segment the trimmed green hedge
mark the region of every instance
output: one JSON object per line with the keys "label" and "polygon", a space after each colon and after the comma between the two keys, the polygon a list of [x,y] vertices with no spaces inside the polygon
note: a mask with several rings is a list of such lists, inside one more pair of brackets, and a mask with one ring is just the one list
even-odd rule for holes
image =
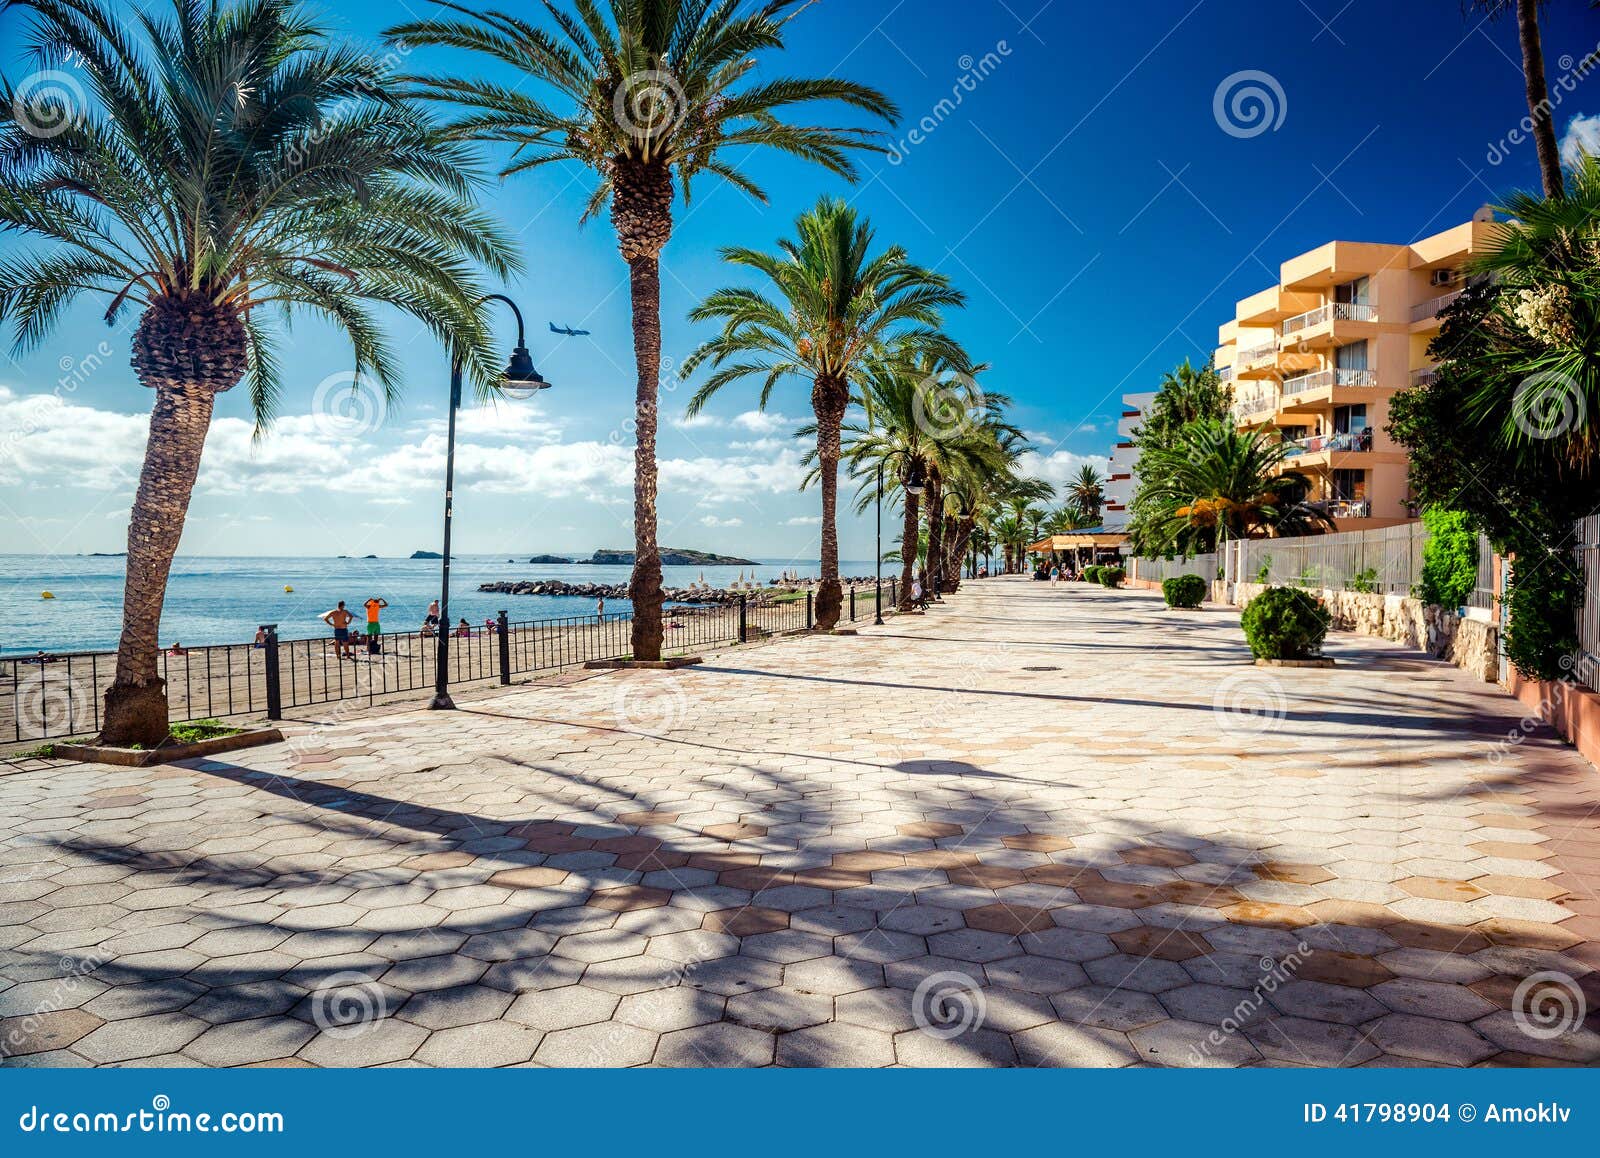
{"label": "trimmed green hedge", "polygon": [[1108,588],[1115,588],[1121,585],[1125,577],[1125,570],[1119,566],[1103,566],[1098,569],[1098,578],[1101,585]]}
{"label": "trimmed green hedge", "polygon": [[1318,656],[1331,623],[1331,616],[1319,597],[1301,589],[1284,587],[1270,587],[1250,601],[1241,615],[1241,624],[1255,658],[1276,659],[1308,659]]}
{"label": "trimmed green hedge", "polygon": [[1190,574],[1166,579],[1162,583],[1162,591],[1165,601],[1169,607],[1180,608],[1196,608],[1201,605],[1207,590],[1207,584],[1201,576]]}
{"label": "trimmed green hedge", "polygon": [[1085,566],[1082,573],[1082,577],[1085,582],[1094,583],[1100,583],[1100,574],[1103,569],[1100,565],[1092,564]]}

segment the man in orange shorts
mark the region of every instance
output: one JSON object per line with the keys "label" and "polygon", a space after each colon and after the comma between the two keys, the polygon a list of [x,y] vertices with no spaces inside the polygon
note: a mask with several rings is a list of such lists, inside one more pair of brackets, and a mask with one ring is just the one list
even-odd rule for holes
{"label": "man in orange shorts", "polygon": [[381,626],[381,611],[388,606],[387,601],[377,597],[371,597],[364,604],[367,615],[366,633],[368,638],[368,650],[370,654],[379,654],[381,650],[380,642]]}

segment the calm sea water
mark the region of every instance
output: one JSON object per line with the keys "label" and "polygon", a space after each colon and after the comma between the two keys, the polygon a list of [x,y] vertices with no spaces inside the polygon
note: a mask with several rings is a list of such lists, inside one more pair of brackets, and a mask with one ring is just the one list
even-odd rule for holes
{"label": "calm sea water", "polygon": [[[249,641],[258,624],[276,622],[284,639],[327,634],[319,616],[342,599],[360,616],[360,603],[374,595],[389,601],[384,623],[391,630],[416,630],[440,586],[439,560],[236,557],[179,557],[167,590],[160,641],[199,645]],[[119,636],[125,561],[117,557],[0,555],[0,654],[114,649]],[[505,608],[515,621],[592,614],[594,601],[575,597],[480,594],[479,583],[502,580],[564,579],[569,582],[626,583],[631,569],[626,566],[508,564],[505,557],[457,556],[452,567],[451,615],[478,624]],[[772,561],[757,567],[664,567],[668,588],[702,580],[718,586],[731,585],[741,573],[762,582],[793,570],[804,576],[817,574],[817,564]],[[871,575],[872,562],[842,562],[843,575]],[[630,610],[627,600],[607,600],[607,613]],[[40,598],[47,589],[55,599]]]}

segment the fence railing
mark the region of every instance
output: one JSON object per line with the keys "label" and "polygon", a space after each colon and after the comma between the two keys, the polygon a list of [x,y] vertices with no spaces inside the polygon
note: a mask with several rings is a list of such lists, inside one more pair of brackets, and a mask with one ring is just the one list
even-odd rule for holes
{"label": "fence railing", "polygon": [[1280,334],[1286,337],[1300,331],[1324,324],[1329,321],[1376,321],[1378,316],[1377,308],[1371,304],[1338,302],[1325,305],[1284,320],[1280,326]]}
{"label": "fence railing", "polygon": [[[339,702],[368,705],[384,698],[433,688],[439,639],[433,632],[386,633],[374,640],[359,638],[345,650],[329,638],[281,639],[271,624],[263,626],[263,642],[167,649],[160,653],[157,671],[165,681],[171,721],[250,716],[279,719],[286,710]],[[594,615],[512,622],[504,611],[492,623],[450,632],[446,642],[451,686],[499,680],[503,685],[517,675],[558,671],[593,660],[621,658],[631,651],[632,614]],[[91,734],[99,729],[105,692],[114,677],[115,652],[83,652],[0,659],[0,746]],[[665,609],[663,653],[742,644],[814,627],[815,592],[754,593],[728,603]],[[879,584],[846,588],[840,621],[852,623],[894,610],[899,596],[898,580],[888,579]]]}
{"label": "fence railing", "polygon": [[1248,582],[1364,590],[1387,594],[1408,594],[1420,577],[1425,529],[1420,522],[1382,528],[1290,538],[1243,540],[1234,544],[1238,552],[1238,579]]}
{"label": "fence railing", "polygon": [[1586,517],[1575,524],[1577,551],[1584,581],[1584,597],[1577,613],[1577,633],[1580,651],[1573,671],[1593,690],[1600,691],[1600,514]]}
{"label": "fence railing", "polygon": [[1214,553],[1206,553],[1188,557],[1162,558],[1139,558],[1135,560],[1136,568],[1135,575],[1137,579],[1157,582],[1190,574],[1197,575],[1209,582],[1218,577],[1218,556]]}

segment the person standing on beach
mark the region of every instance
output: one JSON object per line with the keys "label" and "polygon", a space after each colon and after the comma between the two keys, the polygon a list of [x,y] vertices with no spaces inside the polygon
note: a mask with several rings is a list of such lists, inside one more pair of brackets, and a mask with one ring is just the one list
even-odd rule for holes
{"label": "person standing on beach", "polygon": [[367,616],[366,634],[369,654],[379,654],[381,651],[379,639],[381,632],[381,610],[388,606],[387,601],[377,597],[371,597],[364,604]]}
{"label": "person standing on beach", "polygon": [[347,610],[345,603],[342,599],[335,608],[319,617],[333,628],[336,657],[344,657],[353,658],[353,652],[349,640],[349,625],[354,619],[353,614]]}
{"label": "person standing on beach", "polygon": [[605,611],[605,601],[603,595],[597,599],[596,614],[598,620],[603,622]]}

